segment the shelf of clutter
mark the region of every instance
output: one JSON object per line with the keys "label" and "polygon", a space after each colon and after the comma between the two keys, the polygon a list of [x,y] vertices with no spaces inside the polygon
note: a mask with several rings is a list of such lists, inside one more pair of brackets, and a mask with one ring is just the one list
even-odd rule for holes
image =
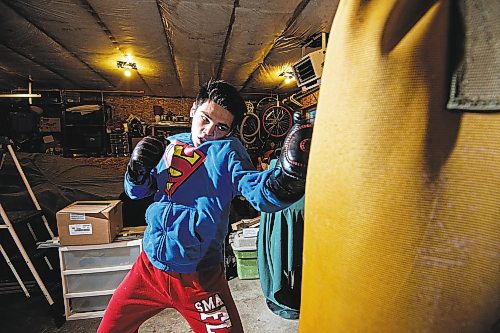
{"label": "shelf of clutter", "polygon": [[173,135],[178,133],[189,132],[190,130],[190,122],[186,121],[179,122],[179,121],[174,122],[172,121],[161,121],[150,124],[151,131],[151,135],[163,135],[168,136]]}

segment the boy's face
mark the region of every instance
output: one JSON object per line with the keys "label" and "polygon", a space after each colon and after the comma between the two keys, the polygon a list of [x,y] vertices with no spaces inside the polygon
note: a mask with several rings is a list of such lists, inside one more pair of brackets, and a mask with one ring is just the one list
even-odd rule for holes
{"label": "boy's face", "polygon": [[191,129],[192,139],[195,147],[197,147],[206,141],[218,140],[229,135],[231,131],[231,125],[235,117],[227,110],[212,101],[208,100],[202,104],[197,106],[194,103],[189,116],[193,117]]}

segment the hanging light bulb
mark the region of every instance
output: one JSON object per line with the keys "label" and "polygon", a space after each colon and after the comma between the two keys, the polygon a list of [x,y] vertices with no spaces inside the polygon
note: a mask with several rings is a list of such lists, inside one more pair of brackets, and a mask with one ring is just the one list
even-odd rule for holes
{"label": "hanging light bulb", "polygon": [[124,74],[126,77],[130,77],[131,75],[131,71],[130,70],[126,70],[125,69]]}

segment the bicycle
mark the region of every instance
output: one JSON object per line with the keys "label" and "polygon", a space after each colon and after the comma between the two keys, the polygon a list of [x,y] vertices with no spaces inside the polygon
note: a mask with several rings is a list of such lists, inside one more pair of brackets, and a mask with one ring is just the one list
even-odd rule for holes
{"label": "bicycle", "polygon": [[260,131],[261,124],[260,119],[256,113],[255,115],[253,103],[247,100],[245,103],[247,107],[247,112],[241,123],[239,130],[240,138],[243,143],[247,145],[253,144],[255,142]]}

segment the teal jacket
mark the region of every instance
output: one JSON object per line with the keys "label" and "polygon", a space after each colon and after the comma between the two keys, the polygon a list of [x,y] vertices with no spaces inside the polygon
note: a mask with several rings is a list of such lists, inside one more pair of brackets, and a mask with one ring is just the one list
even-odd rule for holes
{"label": "teal jacket", "polygon": [[[269,309],[276,314],[287,319],[298,319],[301,299],[302,265],[304,216],[304,196],[302,198],[283,210],[272,213],[262,213],[259,227],[257,257],[260,282]],[[274,167],[276,160],[272,160],[270,166]]]}

